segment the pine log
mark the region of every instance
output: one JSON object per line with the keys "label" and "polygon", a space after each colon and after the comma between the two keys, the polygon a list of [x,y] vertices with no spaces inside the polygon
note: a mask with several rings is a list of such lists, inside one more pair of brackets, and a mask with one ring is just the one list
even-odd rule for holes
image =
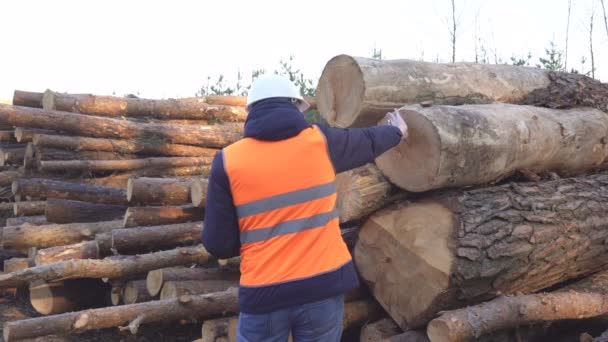
{"label": "pine log", "polygon": [[398,326],[391,318],[385,318],[366,325],[361,329],[360,342],[376,342],[393,336],[398,334],[402,331]]}
{"label": "pine log", "polygon": [[216,342],[220,338],[227,338],[228,334],[229,320],[238,320],[238,316],[232,316],[234,317],[221,318],[209,320],[205,320],[202,326],[201,333],[203,342]]}
{"label": "pine log", "polygon": [[83,160],[127,160],[136,159],[139,157],[134,154],[125,154],[113,152],[99,151],[73,151],[43,147],[34,147],[34,156],[36,165],[40,165],[41,161],[60,161]]}
{"label": "pine log", "polygon": [[0,148],[0,166],[13,165],[22,165],[25,155],[26,149],[26,145],[12,144],[10,145],[5,145]]}
{"label": "pine log", "polygon": [[[608,252],[603,244],[608,236],[608,203],[604,200],[608,174],[602,174],[535,183],[513,183],[482,189],[431,194],[412,203],[399,203],[374,214],[362,227],[354,251],[355,262],[362,278],[369,286],[374,296],[403,330],[423,326],[438,312],[480,302],[501,294],[531,293],[564,281],[596,272],[608,267]],[[434,284],[425,287],[419,284]]]}
{"label": "pine log", "polygon": [[146,280],[133,280],[135,281],[130,281],[125,284],[123,291],[123,300],[125,304],[132,304],[144,302],[152,300],[154,297],[150,296],[146,288]]}
{"label": "pine log", "polygon": [[112,240],[110,231],[105,233],[99,233],[95,235],[95,242],[97,242],[99,253],[100,258],[102,258],[112,254],[111,247],[112,249]]}
{"label": "pine log", "polygon": [[5,342],[9,342],[21,339],[50,335],[82,332],[97,329],[108,328],[127,325],[137,319],[139,324],[159,322],[172,322],[184,319],[203,319],[221,315],[225,313],[234,313],[238,312],[237,289],[231,289],[227,291],[204,295],[187,296],[160,301],[151,301],[142,303],[67,313],[56,315],[22,320],[5,323],[3,334]]}
{"label": "pine log", "polygon": [[45,215],[48,222],[59,223],[91,222],[115,220],[123,218],[128,206],[118,205],[93,203],[80,201],[49,198],[46,202],[46,206]]}
{"label": "pine log", "polygon": [[519,103],[527,103],[554,108],[589,106],[605,111],[608,107],[608,87],[588,77],[573,74],[555,73],[536,68],[515,66],[466,63],[442,64],[409,60],[380,60],[340,55],[331,59],[326,65],[319,80],[316,95],[319,112],[330,125],[344,128],[349,127],[360,127],[374,125],[388,112],[405,104],[416,104],[429,101],[442,105],[485,104],[496,102]]}
{"label": "pine log", "polygon": [[164,143],[190,144],[198,146],[217,148],[221,148],[241,139],[242,133],[233,125],[218,125],[204,126],[136,123],[124,120],[83,115],[65,112],[44,110],[33,108],[13,106],[0,104],[0,122],[22,127],[47,129],[64,131],[73,134],[104,138],[133,139],[141,141]]}
{"label": "pine log", "polygon": [[43,315],[53,315],[103,305],[106,287],[97,279],[78,279],[76,280],[68,280],[48,283],[44,281],[34,281],[29,285],[30,303],[37,312]]}
{"label": "pine log", "polygon": [[32,142],[28,143],[27,144],[26,149],[24,154],[23,163],[23,167],[27,170],[31,170],[37,167],[38,165],[36,164],[35,155],[35,148]]}
{"label": "pine log", "polygon": [[190,187],[193,181],[188,178],[158,178],[141,177],[129,179],[127,187],[127,198],[130,203],[136,203],[150,205],[178,205],[190,203]]}
{"label": "pine log", "polygon": [[18,127],[14,129],[14,137],[16,141],[21,143],[32,142],[36,135],[42,135],[52,137],[62,133],[56,131],[44,129],[40,129],[34,128],[35,129],[28,128]]}
{"label": "pine log", "polygon": [[7,143],[16,142],[14,132],[13,130],[0,130],[0,142]]}
{"label": "pine log", "polygon": [[127,186],[129,178],[138,177],[161,177],[196,176],[208,176],[210,169],[210,165],[205,165],[201,166],[180,167],[168,168],[157,168],[143,169],[120,173],[109,176],[96,178],[83,179],[81,183],[125,189]]}
{"label": "pine log", "polygon": [[19,171],[3,171],[1,172],[0,173],[0,187],[2,187],[13,184],[12,183],[12,182],[22,177],[23,173]]}
{"label": "pine log", "polygon": [[28,257],[21,251],[12,250],[4,249],[0,249],[0,266],[2,267],[2,271],[5,272],[4,267],[4,262],[7,260],[14,258],[19,258]]}
{"label": "pine log", "polygon": [[211,293],[215,292],[224,291],[232,287],[237,287],[239,286],[237,281],[218,280],[187,280],[183,281],[171,281],[165,282],[161,291],[160,296],[161,300],[172,298],[177,298],[184,295],[194,295]]}
{"label": "pine log", "polygon": [[205,178],[193,178],[190,189],[190,196],[192,204],[196,207],[202,208],[205,206],[207,194],[208,186],[208,180]]}
{"label": "pine log", "polygon": [[121,286],[113,286],[110,293],[110,298],[112,305],[116,306],[121,304],[123,301],[123,287]]}
{"label": "pine log", "polygon": [[38,266],[50,264],[52,263],[74,259],[98,259],[101,257],[98,242],[94,240],[92,241],[85,241],[69,245],[52,247],[38,250],[35,257],[35,265]]}
{"label": "pine log", "polygon": [[191,157],[214,156],[218,151],[217,149],[207,148],[189,145],[165,143],[161,142],[152,142],[133,140],[127,140],[99,138],[40,134],[36,134],[33,138],[33,142],[36,147],[47,147],[78,151],[102,151],[122,153],[130,153],[146,155],[169,156],[180,156]]}
{"label": "pine log", "polygon": [[14,208],[14,206],[13,202],[3,202],[1,203],[0,204],[0,212],[13,212]]}
{"label": "pine log", "polygon": [[608,134],[608,116],[599,110],[584,108],[561,110],[505,104],[470,106],[435,106],[431,107],[409,106],[400,109],[401,114],[408,124],[412,133],[409,139],[377,158],[376,163],[389,180],[405,190],[418,192],[445,187],[456,187],[492,183],[507,177],[520,170],[536,173],[554,172],[561,176],[570,176],[599,168],[608,155],[608,146],[605,141]]}
{"label": "pine log", "polygon": [[24,224],[27,224],[31,226],[36,226],[45,225],[49,223],[44,215],[37,216],[30,216],[12,217],[6,219],[6,227],[13,227],[20,226]]}
{"label": "pine log", "polygon": [[14,202],[14,216],[31,216],[44,214],[47,202],[45,201],[25,201],[21,202]]}
{"label": "pine log", "polygon": [[115,229],[111,232],[112,238],[112,248],[123,254],[131,254],[134,252],[143,252],[163,249],[190,244],[196,241],[200,241],[202,229],[202,221],[195,222],[153,226],[147,227],[139,227],[136,229]]}
{"label": "pine log", "polygon": [[115,221],[110,221],[62,224],[50,224],[35,226],[26,224],[21,226],[9,227],[4,227],[2,235],[3,248],[25,248],[34,247],[43,248],[66,245],[92,239],[99,233],[109,232],[113,229],[122,228],[122,221],[119,220]]}
{"label": "pine log", "polygon": [[42,108],[42,103],[43,93],[32,92],[17,90],[15,90],[13,97],[13,105],[18,106],[23,106],[37,108]]}
{"label": "pine log", "polygon": [[106,96],[97,96],[89,94],[63,94],[47,91],[43,95],[42,105],[45,110],[58,110],[99,116],[120,117],[150,117],[164,119],[196,119],[233,122],[244,121],[247,115],[245,109],[240,107],[207,104],[203,98],[189,98],[156,100],[135,98]]}
{"label": "pine log", "polygon": [[203,209],[190,206],[174,206],[170,207],[129,207],[124,215],[123,227],[127,228],[131,227],[146,226],[162,225],[182,223],[196,221],[201,221],[203,218]]}
{"label": "pine log", "polygon": [[13,182],[12,189],[14,195],[77,200],[87,202],[109,204],[127,204],[126,193],[124,189],[120,189],[61,181],[38,178],[33,178],[29,179],[20,179]]}
{"label": "pine log", "polygon": [[38,169],[42,171],[56,172],[61,171],[72,171],[76,170],[81,171],[126,171],[149,168],[168,168],[173,167],[196,166],[210,165],[212,160],[211,157],[157,157],[155,158],[129,159],[125,160],[76,160],[54,161],[40,161]]}
{"label": "pine log", "polygon": [[197,268],[176,267],[153,270],[149,272],[146,279],[146,286],[148,291],[151,296],[157,296],[161,291],[165,283],[171,281],[182,281],[195,280],[200,281],[215,280],[238,281],[239,277],[239,272],[231,269],[215,268]]}
{"label": "pine log", "polygon": [[22,270],[24,270],[30,267],[30,259],[25,257],[15,257],[17,258],[5,259],[3,265],[3,269],[5,274],[7,273],[16,272]]}

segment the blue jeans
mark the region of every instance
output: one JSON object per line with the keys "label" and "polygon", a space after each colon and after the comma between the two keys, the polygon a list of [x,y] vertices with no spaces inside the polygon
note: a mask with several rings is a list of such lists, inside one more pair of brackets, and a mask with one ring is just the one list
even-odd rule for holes
{"label": "blue jeans", "polygon": [[291,333],[294,342],[340,342],[342,331],[344,300],[343,294],[325,300],[309,303],[264,314],[252,314],[240,313],[237,330],[237,342],[286,342]]}

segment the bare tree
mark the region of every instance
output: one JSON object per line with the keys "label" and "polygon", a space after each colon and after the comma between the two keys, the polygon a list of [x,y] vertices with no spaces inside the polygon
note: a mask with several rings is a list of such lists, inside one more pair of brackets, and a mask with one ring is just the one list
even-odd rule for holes
{"label": "bare tree", "polygon": [[[589,39],[590,47],[591,67],[591,77],[595,79],[595,67],[594,60],[593,39],[593,31],[594,11],[594,6],[592,5],[590,21]],[[596,2],[592,1],[593,5],[594,4]]]}
{"label": "bare tree", "polygon": [[603,13],[605,24],[606,32],[608,36],[608,18],[606,12],[606,10],[604,4],[604,0],[600,0],[600,2],[602,6]]}
{"label": "bare tree", "polygon": [[567,23],[566,32],[565,47],[565,51],[564,53],[565,57],[564,68],[567,72],[568,54],[568,47],[569,31],[571,12],[571,0],[568,0],[568,4]]}
{"label": "bare tree", "polygon": [[456,17],[455,0],[451,0],[452,8],[452,27],[450,30],[450,35],[452,46],[452,63],[455,63],[456,59],[456,29],[457,31]]}

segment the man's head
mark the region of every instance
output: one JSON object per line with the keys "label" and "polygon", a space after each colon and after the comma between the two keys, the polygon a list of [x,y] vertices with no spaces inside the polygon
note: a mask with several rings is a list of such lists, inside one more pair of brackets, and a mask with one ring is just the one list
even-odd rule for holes
{"label": "man's head", "polygon": [[309,105],[302,97],[299,90],[287,77],[274,74],[265,74],[260,76],[253,82],[247,98],[247,111],[249,112],[255,103],[270,98],[287,98],[302,112],[306,111],[309,107]]}

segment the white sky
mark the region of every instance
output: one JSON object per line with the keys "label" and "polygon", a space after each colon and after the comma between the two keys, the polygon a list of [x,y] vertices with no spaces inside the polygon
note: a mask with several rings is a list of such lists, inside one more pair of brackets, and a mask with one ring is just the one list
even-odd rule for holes
{"label": "white sky", "polygon": [[[450,0],[376,0],[372,1],[312,0],[307,1],[253,0],[191,1],[79,0],[0,0],[0,31],[2,46],[0,53],[0,98],[12,98],[13,89],[40,91],[47,89],[69,92],[124,95],[130,92],[153,98],[192,96],[206,81],[207,76],[215,77],[221,73],[234,80],[238,67],[248,76],[255,67],[273,70],[281,59],[293,54],[296,66],[301,68],[309,78],[318,79],[326,62],[335,55],[343,53],[369,57],[374,46],[382,49],[384,57],[390,59],[403,58],[448,61],[451,55],[446,19],[450,10]],[[457,45],[457,60],[473,61],[476,30],[494,61],[494,50],[504,61],[514,54],[523,55],[532,52],[534,64],[552,38],[564,49],[568,0],[455,0],[460,20]],[[589,57],[589,21],[593,6],[595,10],[594,38],[596,77],[608,82],[608,38],[599,0],[572,0],[568,67],[581,68],[581,56]],[[591,69],[589,60],[584,70]]]}

